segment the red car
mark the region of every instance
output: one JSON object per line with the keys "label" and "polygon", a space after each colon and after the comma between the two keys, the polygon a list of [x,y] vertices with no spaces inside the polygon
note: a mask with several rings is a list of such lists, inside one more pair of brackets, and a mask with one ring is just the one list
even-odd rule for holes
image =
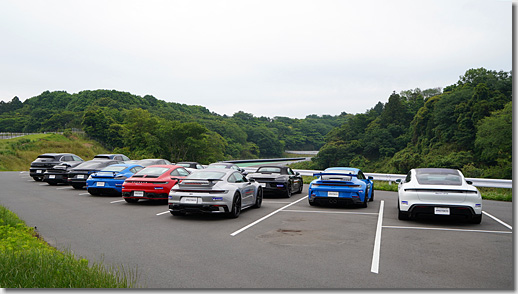
{"label": "red car", "polygon": [[161,200],[167,200],[171,188],[180,180],[186,177],[190,173],[184,167],[176,165],[151,165],[136,173],[132,176],[124,181],[122,188],[122,197],[129,203],[137,203],[140,199]]}

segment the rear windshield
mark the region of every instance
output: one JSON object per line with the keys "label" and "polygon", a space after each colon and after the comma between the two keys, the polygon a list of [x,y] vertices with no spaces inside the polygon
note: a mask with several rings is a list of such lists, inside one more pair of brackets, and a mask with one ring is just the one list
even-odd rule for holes
{"label": "rear windshield", "polygon": [[102,171],[119,172],[127,168],[126,166],[108,166],[102,169],[100,170]]}
{"label": "rear windshield", "polygon": [[186,163],[177,163],[176,165],[189,168],[191,165],[192,164]]}
{"label": "rear windshield", "polygon": [[416,177],[419,184],[426,185],[462,185],[462,179],[460,175],[457,170],[441,169],[435,169],[437,170],[429,169],[421,169],[423,170],[416,169]]}
{"label": "rear windshield", "polygon": [[224,177],[226,173],[222,172],[212,171],[195,171],[185,178],[188,179],[199,179],[203,180],[212,179],[220,179]]}
{"label": "rear windshield", "polygon": [[281,169],[276,167],[262,167],[257,170],[258,173],[281,173]]}
{"label": "rear windshield", "polygon": [[143,176],[145,175],[150,176],[160,176],[169,170],[169,168],[159,167],[146,167],[134,175]]}
{"label": "rear windshield", "polygon": [[102,161],[92,161],[90,162],[85,162],[80,164],[73,169],[79,170],[84,169],[95,169],[106,166],[106,163]]}
{"label": "rear windshield", "polygon": [[41,155],[37,157],[35,161],[38,162],[42,162],[53,161],[58,160],[55,156],[49,155]]}

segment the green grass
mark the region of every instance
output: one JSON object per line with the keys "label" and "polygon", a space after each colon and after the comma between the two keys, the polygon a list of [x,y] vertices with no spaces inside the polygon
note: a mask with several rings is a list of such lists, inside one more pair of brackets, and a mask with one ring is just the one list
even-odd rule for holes
{"label": "green grass", "polygon": [[56,134],[37,134],[9,139],[4,139],[0,140],[0,171],[25,171],[29,169],[31,162],[35,160],[37,156],[43,153],[53,153],[62,152],[73,153],[79,156],[85,160],[91,160],[96,154],[105,153],[110,153],[95,141],[87,139],[83,135],[75,134],[69,134],[68,136]]}
{"label": "green grass", "polygon": [[29,228],[13,213],[0,205],[0,288],[136,288],[136,272],[128,271],[122,267],[106,267],[99,263],[90,263],[86,258],[76,258],[71,252],[62,252],[50,246],[40,238],[33,228]]}

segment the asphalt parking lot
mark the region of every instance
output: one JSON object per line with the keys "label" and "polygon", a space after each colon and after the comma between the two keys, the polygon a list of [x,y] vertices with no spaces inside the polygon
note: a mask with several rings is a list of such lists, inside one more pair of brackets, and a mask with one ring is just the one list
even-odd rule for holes
{"label": "asphalt parking lot", "polygon": [[217,288],[264,289],[514,289],[513,215],[512,202],[483,201],[483,222],[478,225],[451,218],[426,218],[401,222],[397,218],[397,192],[375,191],[375,200],[366,208],[342,207],[313,207],[307,203],[307,190],[290,198],[265,197],[262,208],[244,210],[237,220],[210,215],[170,216],[166,204],[147,202],[128,204],[119,197],[91,196],[84,190],[76,190],[68,186],[52,186],[32,180],[25,172],[1,172],[0,177],[0,204],[15,212],[30,226],[37,226],[39,232],[50,244],[59,248],[72,250],[76,255],[111,265],[122,265],[128,269],[137,269],[140,286],[147,288],[213,289]]}

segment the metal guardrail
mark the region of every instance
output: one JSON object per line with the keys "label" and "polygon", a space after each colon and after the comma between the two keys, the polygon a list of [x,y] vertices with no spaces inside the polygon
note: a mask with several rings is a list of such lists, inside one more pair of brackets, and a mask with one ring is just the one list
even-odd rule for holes
{"label": "metal guardrail", "polygon": [[[474,178],[466,178],[467,181],[471,181],[475,187],[481,187],[504,188],[512,189],[512,180],[502,179],[496,179]],[[394,182],[398,179],[403,179],[407,176],[403,174],[391,174],[369,173],[365,173],[366,176],[372,176],[373,180],[382,181],[387,181],[390,183]],[[294,169],[294,171],[299,173],[304,176],[311,176],[315,173],[324,172],[321,170],[302,170]],[[244,167],[247,172],[253,172],[257,170],[257,168]]]}

